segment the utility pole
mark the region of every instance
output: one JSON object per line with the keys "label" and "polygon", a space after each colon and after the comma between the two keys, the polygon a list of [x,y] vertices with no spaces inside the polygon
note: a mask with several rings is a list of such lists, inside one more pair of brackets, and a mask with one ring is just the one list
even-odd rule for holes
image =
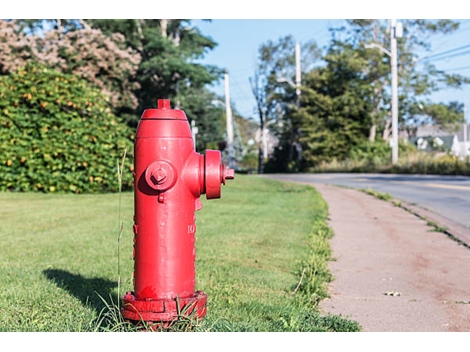
{"label": "utility pole", "polygon": [[233,141],[233,131],[232,112],[230,102],[229,76],[226,70],[224,75],[225,87],[225,96],[226,118],[227,141],[228,157],[228,161],[227,163],[229,168],[234,169]]}
{"label": "utility pole", "polygon": [[392,86],[392,148],[392,164],[396,164],[398,161],[398,85],[397,52],[397,25],[395,19],[391,19],[391,28],[390,32],[391,46],[391,64]]}
{"label": "utility pole", "polygon": [[[300,101],[301,89],[300,91],[301,83],[301,50],[300,43],[297,41],[295,49],[296,73],[296,80],[295,85],[292,81],[285,77],[277,78],[277,82],[281,83],[282,81],[287,83],[296,89],[296,105],[298,110],[300,107]],[[301,155],[301,150],[300,144],[296,143],[291,143],[289,149],[289,160],[292,160],[294,144],[297,149],[298,153],[298,158],[300,161]],[[295,137],[294,137],[297,131],[291,130],[291,140],[293,141]]]}
{"label": "utility pole", "polygon": [[295,58],[296,56],[296,86],[297,104],[298,109],[300,105],[300,93],[301,79],[300,52],[300,44],[298,41],[296,44]]}
{"label": "utility pole", "polygon": [[463,153],[463,157],[466,158],[467,156],[467,148],[468,150],[467,143],[467,138],[468,140],[467,132],[468,134],[467,125],[467,106],[465,102],[464,104],[464,115],[463,130],[464,148]]}
{"label": "utility pole", "polygon": [[194,145],[195,151],[196,149],[196,136],[198,133],[198,127],[195,126],[195,122],[194,118],[191,122],[191,131],[193,139]]}
{"label": "utility pole", "polygon": [[398,161],[398,86],[397,43],[396,38],[402,37],[403,33],[403,24],[394,19],[390,19],[390,34],[391,46],[390,51],[375,43],[365,45],[365,48],[377,48],[390,57],[391,65],[391,72],[392,80],[391,84],[392,92],[391,108],[392,116],[392,164],[396,164]]}

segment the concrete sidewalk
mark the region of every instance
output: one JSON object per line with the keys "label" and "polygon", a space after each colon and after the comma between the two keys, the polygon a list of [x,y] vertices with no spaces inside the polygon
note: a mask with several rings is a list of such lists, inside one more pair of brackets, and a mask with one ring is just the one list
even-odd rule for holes
{"label": "concrete sidewalk", "polygon": [[320,307],[322,311],[349,318],[358,322],[366,332],[439,332],[462,331],[470,332],[470,249],[458,243],[442,233],[436,232],[423,220],[403,209],[359,191],[327,185],[318,185],[313,185],[321,194],[329,206],[329,224],[336,234],[331,241],[334,260],[330,264],[330,269],[335,279],[330,285],[330,298],[323,301]]}

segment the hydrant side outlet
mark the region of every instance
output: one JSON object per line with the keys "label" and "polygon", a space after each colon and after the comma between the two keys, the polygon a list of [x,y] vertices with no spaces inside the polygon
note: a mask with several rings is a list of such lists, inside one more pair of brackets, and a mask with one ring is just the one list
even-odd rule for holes
{"label": "hydrant side outlet", "polygon": [[122,298],[123,304],[122,314],[126,320],[151,322],[167,326],[178,319],[182,312],[186,315],[194,314],[199,320],[205,316],[207,296],[201,291],[195,291],[195,246],[196,220],[195,211],[201,209],[200,195],[205,193],[208,200],[221,197],[221,186],[226,180],[234,178],[234,171],[222,165],[220,151],[207,150],[205,156],[195,152],[190,127],[184,111],[171,109],[169,99],[159,99],[157,109],[148,109],[143,112],[136,132],[134,148],[134,291],[126,293]]}

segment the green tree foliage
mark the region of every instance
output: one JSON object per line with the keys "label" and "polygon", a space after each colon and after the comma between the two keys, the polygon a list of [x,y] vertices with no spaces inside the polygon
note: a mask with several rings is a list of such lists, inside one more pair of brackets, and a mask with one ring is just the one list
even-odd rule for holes
{"label": "green tree foliage", "polygon": [[426,124],[431,126],[432,124],[445,127],[448,130],[456,130],[461,128],[460,124],[464,122],[464,104],[456,101],[452,101],[447,104],[441,103],[433,103],[429,102],[424,104],[420,103],[409,106],[410,123],[404,126],[410,136],[414,136],[417,129],[417,126]]}
{"label": "green tree foliage", "polygon": [[347,156],[351,147],[359,143],[368,136],[374,105],[374,86],[366,75],[368,63],[367,57],[362,52],[355,50],[352,45],[339,41],[332,41],[327,53],[323,58],[325,64],[314,68],[310,72],[303,75],[302,86],[298,110],[291,113],[291,123],[289,127],[293,126],[297,128],[299,145],[292,152],[291,143],[292,139],[285,133],[281,143],[276,149],[270,165],[271,170],[294,171],[300,171],[311,167],[321,162],[330,161],[334,159],[341,159]]}
{"label": "green tree foliage", "polygon": [[[118,190],[117,166],[127,148],[128,154],[126,165],[132,165],[132,131],[126,126],[119,123],[117,118],[112,114],[106,96],[98,89],[90,87],[88,82],[74,75],[62,73],[38,64],[31,63],[9,75],[0,76],[0,124],[2,131],[0,135],[0,190],[85,193]],[[123,173],[123,189],[132,188],[132,174],[127,166]]]}
{"label": "green tree foliage", "polygon": [[224,110],[214,103],[219,99],[215,94],[206,89],[201,89],[197,94],[190,92],[181,95],[180,104],[188,118],[189,122],[197,128],[198,132],[196,136],[196,150],[200,153],[204,153],[206,149],[222,149],[226,138],[224,135],[225,119],[225,115]]}
{"label": "green tree foliage", "polygon": [[[183,108],[186,112],[187,108],[183,103],[198,95],[205,86],[212,83],[221,77],[222,71],[214,66],[201,64],[196,61],[217,45],[213,40],[202,35],[197,27],[191,26],[191,20],[162,19],[146,20],[131,19],[113,20],[94,20],[85,20],[94,28],[98,28],[106,34],[121,33],[125,38],[127,47],[138,52],[141,57],[136,79],[140,87],[136,92],[139,102],[136,110],[140,112],[147,108],[154,107],[158,98],[167,98],[172,100],[176,108]],[[191,113],[192,117],[197,120],[204,111],[200,106],[197,110],[200,114]],[[129,115],[129,123],[135,126],[138,120]],[[207,100],[204,105],[207,106]]]}
{"label": "green tree foliage", "polygon": [[367,64],[366,58],[359,52],[353,50],[351,46],[339,42],[330,48],[328,53],[325,57],[326,65],[312,70],[305,78],[305,89],[301,97],[301,106],[298,116],[301,125],[300,129],[302,149],[302,169],[311,167],[322,161],[330,161],[334,159],[342,159],[348,155],[350,148],[367,138],[369,131],[370,118],[374,103],[369,98],[373,95],[374,89],[363,76],[363,69]]}

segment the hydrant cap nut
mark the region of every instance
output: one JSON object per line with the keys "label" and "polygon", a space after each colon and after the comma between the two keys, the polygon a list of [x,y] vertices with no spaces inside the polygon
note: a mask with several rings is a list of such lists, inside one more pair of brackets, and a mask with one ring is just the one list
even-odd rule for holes
{"label": "hydrant cap nut", "polygon": [[166,161],[159,160],[150,164],[145,171],[145,179],[147,183],[151,188],[155,190],[162,191],[166,190],[172,187],[176,180],[176,174],[173,167]]}

